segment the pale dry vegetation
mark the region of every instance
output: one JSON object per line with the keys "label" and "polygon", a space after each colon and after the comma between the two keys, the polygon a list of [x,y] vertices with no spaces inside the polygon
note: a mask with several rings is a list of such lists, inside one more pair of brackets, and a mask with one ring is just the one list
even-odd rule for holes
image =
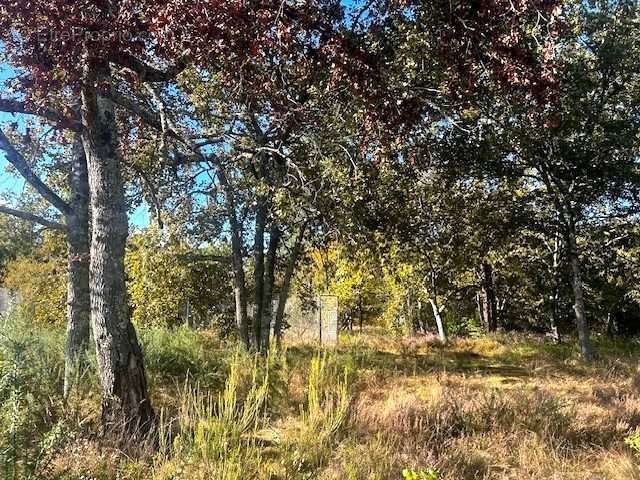
{"label": "pale dry vegetation", "polygon": [[[403,479],[402,470],[418,473],[434,469],[439,479],[640,479],[640,462],[625,440],[640,427],[640,394],[635,364],[640,344],[599,341],[602,358],[586,367],[572,345],[548,345],[541,338],[517,336],[454,340],[445,347],[427,337],[389,339],[374,332],[346,336],[336,351],[319,352],[311,347],[293,346],[264,360],[242,353],[205,332],[150,330],[143,334],[161,427],[158,451],[145,444],[119,445],[95,435],[99,421],[99,401],[96,395],[88,395],[92,365],[67,403],[55,398],[61,374],[46,382],[45,363],[22,364],[8,356],[18,344],[20,358],[45,357],[47,365],[62,365],[56,333],[38,336],[47,340],[26,342],[27,333],[16,323],[3,344],[3,370],[17,384],[3,392],[3,446],[13,457],[5,459],[6,478],[85,479],[285,479],[364,480]],[[19,413],[25,408],[38,425],[22,425]]]}

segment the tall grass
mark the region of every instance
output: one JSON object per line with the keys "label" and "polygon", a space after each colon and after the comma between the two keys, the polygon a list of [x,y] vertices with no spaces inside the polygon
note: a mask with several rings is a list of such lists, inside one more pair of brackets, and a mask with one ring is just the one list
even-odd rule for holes
{"label": "tall grass", "polygon": [[307,399],[308,404],[306,411],[302,409],[301,416],[303,424],[315,434],[321,443],[328,441],[338,433],[347,420],[349,405],[349,397],[346,371],[343,375],[342,380],[335,378],[335,372],[328,374],[326,354],[322,356],[317,356],[312,359],[309,371],[309,375]]}
{"label": "tall grass", "polygon": [[12,316],[2,318],[0,328],[0,469],[4,479],[15,479],[32,478],[45,461],[49,453],[59,445],[63,436],[63,422],[59,415],[63,411],[61,397],[64,363],[61,347],[62,339],[58,331],[42,329],[34,336],[32,328],[18,317]]}
{"label": "tall grass", "polygon": [[148,370],[153,382],[154,405],[160,412],[160,451],[131,448],[123,452],[99,436],[99,400],[93,361],[66,402],[62,397],[64,331],[32,327],[29,323],[13,318],[0,325],[0,480],[36,479],[165,480],[401,480],[403,471],[412,478],[421,478],[438,471],[441,480],[502,479],[640,479],[640,434],[640,396],[633,376],[637,362],[630,347],[618,349],[613,343],[603,359],[586,368],[527,336],[504,341],[498,336],[475,340],[454,340],[446,347],[409,339],[388,342],[388,337],[364,335],[332,352],[296,347],[264,358],[231,348],[207,333],[181,329],[142,329]]}
{"label": "tall grass", "polygon": [[349,419],[350,398],[346,372],[340,372],[335,368],[328,368],[333,360],[326,353],[313,357],[309,365],[307,388],[306,405],[301,406],[299,421],[296,428],[286,436],[281,446],[282,452],[282,463],[288,478],[314,478],[318,471],[328,463],[333,453],[333,449]]}
{"label": "tall grass", "polygon": [[224,480],[236,480],[251,478],[258,474],[260,463],[260,452],[256,443],[256,432],[263,426],[265,406],[268,394],[268,370],[262,375],[258,375],[257,360],[253,361],[253,376],[246,394],[241,397],[241,371],[247,361],[247,355],[237,351],[233,359],[223,391],[216,395],[202,390],[199,386],[186,385],[181,396],[178,416],[175,420],[177,427],[175,434],[173,425],[165,422],[161,427],[162,444],[161,459],[165,464],[158,469],[161,478],[169,478],[177,471],[185,470],[189,472],[189,478],[203,477]]}
{"label": "tall grass", "polygon": [[[278,429],[269,414],[275,414],[274,409],[269,408],[270,390],[282,383],[273,379],[281,372],[272,372],[270,368],[282,362],[282,356],[276,359],[273,352],[265,360],[257,357],[252,360],[246,353],[235,352],[223,390],[217,394],[187,384],[183,390],[177,415],[173,421],[163,421],[161,425],[161,453],[155,469],[156,478],[172,478],[180,472],[187,478],[212,478],[226,480],[281,478],[311,478],[327,463],[337,438],[348,420],[349,408],[349,394],[345,376],[336,378],[325,355],[314,357],[305,371],[308,377],[306,401],[300,408],[299,422],[287,422],[286,429]],[[247,380],[247,372],[252,372]]]}

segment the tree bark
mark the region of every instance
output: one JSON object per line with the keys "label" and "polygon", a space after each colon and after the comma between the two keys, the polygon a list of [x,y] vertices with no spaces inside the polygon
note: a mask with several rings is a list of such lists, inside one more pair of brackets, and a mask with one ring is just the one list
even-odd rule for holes
{"label": "tree bark", "polygon": [[572,281],[574,293],[574,308],[580,346],[583,358],[587,362],[593,361],[594,356],[590,340],[589,328],[587,322],[583,291],[582,276],[580,261],[577,246],[575,230],[575,225],[571,221],[567,232],[568,254],[572,272]]}
{"label": "tree bark", "polygon": [[482,264],[482,283],[481,302],[483,321],[488,332],[495,332],[497,329],[497,311],[493,275],[493,268],[488,262],[484,261]]}
{"label": "tree bark", "polygon": [[557,344],[561,343],[561,339],[558,327],[557,317],[558,315],[558,307],[559,293],[557,288],[555,288],[551,298],[550,317],[549,316],[550,337],[553,343]]}
{"label": "tree bark", "polygon": [[89,187],[86,157],[79,137],[73,147],[72,167],[70,180],[71,198],[71,213],[66,217],[67,231],[68,258],[67,307],[67,330],[65,354],[64,396],[67,397],[73,383],[77,378],[83,357],[88,347],[90,336],[90,314],[91,310],[89,282]]}
{"label": "tree bark", "polygon": [[422,301],[419,301],[418,303],[420,323],[422,332],[425,334],[428,332],[428,323],[427,316],[423,310],[422,305]]}
{"label": "tree bark", "polygon": [[484,314],[485,314],[484,309],[484,303],[483,305],[484,300],[481,292],[482,288],[482,284],[480,289],[476,294],[476,304],[480,322],[481,326],[486,330],[488,330],[486,320]]}
{"label": "tree bark", "polygon": [[91,318],[96,348],[99,376],[102,392],[102,421],[105,432],[141,436],[154,431],[155,417],[148,393],[142,353],[135,330],[130,320],[126,294],[124,260],[128,226],[124,189],[121,171],[121,163],[113,104],[109,99],[98,92],[98,88],[110,88],[111,82],[108,66],[102,65],[96,70],[87,72],[82,89],[82,139],[87,160],[91,203],[92,229],[90,255]]}
{"label": "tree bark", "polygon": [[560,265],[561,243],[561,238],[560,233],[557,229],[554,238],[554,245],[552,253],[551,275],[552,277],[552,292],[550,298],[550,311],[549,315],[550,329],[550,335],[552,342],[558,344],[561,340],[560,334],[558,328],[558,311],[560,295],[560,288],[558,278]]}
{"label": "tree bark", "polygon": [[270,341],[270,333],[274,316],[273,305],[273,294],[275,278],[275,271],[277,260],[277,252],[280,240],[280,232],[278,228],[274,226],[270,230],[270,236],[265,269],[263,312],[262,318],[261,335],[261,351],[265,353],[268,352]]}
{"label": "tree bark", "polygon": [[615,322],[612,314],[610,310],[607,313],[606,326],[606,330],[607,334],[610,338],[614,338],[615,336]]}
{"label": "tree bark", "polygon": [[266,221],[266,199],[259,197],[257,201],[257,205],[255,225],[254,252],[254,310],[253,323],[254,343],[257,350],[260,350],[261,344],[261,333],[263,318],[265,281],[264,274],[265,270],[264,253],[264,237]]}
{"label": "tree bark", "polygon": [[250,346],[248,318],[247,297],[246,284],[244,272],[244,267],[242,257],[242,248],[240,238],[235,238],[237,235],[232,234],[232,241],[234,273],[234,288],[235,308],[236,324],[241,342],[248,350]]}
{"label": "tree bark", "polygon": [[297,236],[284,273],[283,282],[279,293],[278,302],[274,326],[274,333],[276,337],[278,348],[281,344],[283,330],[284,312],[285,314],[286,303],[288,299],[291,283],[298,259],[301,253],[304,236],[306,232],[307,225],[306,223],[301,226]]}
{"label": "tree bark", "polygon": [[88,214],[89,190],[86,159],[80,137],[76,138],[72,153],[72,163],[69,184],[72,196],[70,203],[66,202],[35,174],[28,162],[14,147],[1,130],[0,133],[0,149],[4,151],[8,161],[13,164],[26,181],[46,200],[65,216],[66,224],[51,221],[30,213],[0,206],[0,213],[4,213],[51,228],[65,231],[68,251],[67,305],[67,335],[65,349],[65,368],[63,394],[66,399],[72,383],[77,374],[79,363],[88,345],[90,326],[89,255],[89,221]]}
{"label": "tree bark", "polygon": [[432,307],[433,315],[437,325],[438,335],[439,338],[442,343],[447,343],[447,338],[446,333],[444,328],[444,324],[441,316],[441,312],[438,305],[436,300],[434,298],[430,298],[429,301]]}
{"label": "tree bark", "polygon": [[224,191],[225,199],[225,207],[230,228],[232,248],[232,261],[234,276],[234,288],[235,310],[236,326],[240,340],[246,349],[250,349],[250,342],[248,318],[246,281],[244,270],[242,228],[237,216],[234,193],[228,178],[226,170],[220,161],[216,161],[215,164],[217,168],[217,176]]}

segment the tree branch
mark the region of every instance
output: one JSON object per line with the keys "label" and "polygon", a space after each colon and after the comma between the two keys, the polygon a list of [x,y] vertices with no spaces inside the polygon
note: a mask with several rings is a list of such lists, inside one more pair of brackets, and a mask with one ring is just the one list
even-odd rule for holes
{"label": "tree branch", "polygon": [[186,66],[186,62],[180,62],[175,65],[171,66],[165,70],[161,70],[149,65],[132,55],[126,52],[120,52],[114,60],[118,64],[136,73],[142,82],[161,82],[168,81],[176,77],[180,72],[184,70]]}
{"label": "tree branch", "polygon": [[67,128],[76,131],[80,131],[81,125],[79,119],[71,117],[67,117],[52,109],[45,109],[41,111],[30,108],[23,102],[15,100],[0,98],[0,111],[13,114],[23,114],[37,116],[55,123],[64,128]]}
{"label": "tree branch", "polygon": [[[146,106],[127,95],[115,91],[109,93],[109,98],[115,103],[121,107],[138,116],[147,125],[157,131],[185,145],[191,150],[198,149],[213,144],[218,144],[225,141],[224,136],[205,138],[195,142],[192,142],[182,136],[167,117],[163,122],[163,113],[154,111]],[[160,103],[159,99],[155,100]]]}
{"label": "tree branch", "polygon": [[128,96],[116,91],[112,91],[107,94],[113,102],[136,115],[149,126],[154,129],[160,131],[162,130],[162,125],[161,118],[159,114],[149,109],[144,105],[131,98]]}
{"label": "tree branch", "polygon": [[0,213],[3,213],[9,215],[31,222],[36,223],[49,228],[63,231],[67,231],[67,226],[63,224],[57,222],[51,221],[37,215],[3,206],[0,205]]}
{"label": "tree branch", "polygon": [[60,197],[37,176],[24,158],[13,146],[0,128],[0,150],[4,151],[7,159],[18,171],[29,184],[46,200],[55,208],[65,215],[69,215],[72,211],[71,206]]}

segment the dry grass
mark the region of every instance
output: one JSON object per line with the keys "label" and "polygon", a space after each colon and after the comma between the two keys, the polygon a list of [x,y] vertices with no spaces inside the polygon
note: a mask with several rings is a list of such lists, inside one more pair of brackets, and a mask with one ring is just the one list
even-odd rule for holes
{"label": "dry grass", "polygon": [[[397,357],[404,358],[404,365],[390,367],[391,371],[361,389],[354,408],[354,451],[367,451],[366,457],[378,457],[381,468],[377,472],[365,463],[359,471],[346,458],[332,464],[327,478],[399,478],[398,473],[404,467],[419,468],[429,466],[438,468],[443,479],[604,479],[619,480],[640,478],[639,462],[622,440],[640,425],[640,399],[635,372],[635,352],[626,345],[619,350],[610,344],[601,345],[605,355],[592,366],[583,366],[571,346],[547,346],[538,338],[509,336],[470,340],[457,340],[445,348],[428,339],[396,340]],[[379,338],[363,336],[349,345],[374,350]],[[388,446],[381,450],[376,440],[381,434]],[[378,355],[394,353],[388,342]]]}
{"label": "dry grass", "polygon": [[[474,340],[460,339],[444,347],[429,337],[391,339],[375,332],[345,337],[339,348],[325,356],[322,379],[315,381],[323,395],[309,396],[310,368],[318,354],[312,347],[294,346],[270,365],[268,401],[249,452],[235,451],[236,467],[223,478],[244,479],[400,480],[402,469],[437,468],[442,480],[490,479],[495,480],[640,480],[640,463],[623,438],[640,427],[640,379],[636,364],[640,348],[634,343],[597,342],[602,357],[589,367],[581,363],[573,345],[553,346],[534,336],[498,336]],[[145,478],[168,479],[211,478],[212,464],[204,465],[197,455],[186,456],[184,445],[161,457],[143,456],[132,458],[100,446],[99,441],[80,438],[69,443],[63,454],[53,460],[46,478]],[[177,423],[180,402],[175,393],[188,377],[177,374],[169,379],[152,370],[157,403]],[[220,345],[215,350],[216,359],[205,359],[209,365],[218,365],[215,380],[200,383],[201,388],[215,396],[221,390],[231,352]],[[331,398],[343,384],[345,372],[349,388],[348,417],[334,429],[332,414],[320,415],[337,406]],[[246,361],[246,371],[238,372],[239,378],[250,378],[252,362]],[[207,372],[199,371],[200,378],[207,379]],[[190,418],[191,423],[198,426],[199,418]],[[198,348],[198,359],[207,354]],[[325,434],[323,428],[330,428],[331,435]]]}

